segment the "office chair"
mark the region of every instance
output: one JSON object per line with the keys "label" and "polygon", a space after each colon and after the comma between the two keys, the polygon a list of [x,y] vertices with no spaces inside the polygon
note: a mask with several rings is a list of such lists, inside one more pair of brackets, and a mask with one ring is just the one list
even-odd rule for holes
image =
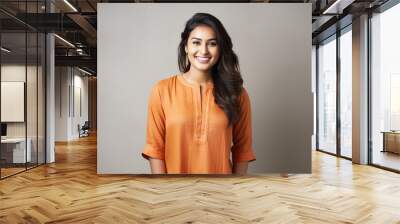
{"label": "office chair", "polygon": [[84,125],[81,128],[79,124],[78,123],[79,134],[79,138],[82,137],[86,137],[90,134],[88,132],[90,128],[89,121],[85,121]]}

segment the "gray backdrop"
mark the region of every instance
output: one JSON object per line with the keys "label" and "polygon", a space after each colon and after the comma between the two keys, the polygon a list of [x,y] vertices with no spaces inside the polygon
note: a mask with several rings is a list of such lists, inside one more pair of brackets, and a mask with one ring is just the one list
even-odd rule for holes
{"label": "gray backdrop", "polygon": [[186,21],[196,12],[209,12],[221,20],[231,37],[239,59],[245,87],[249,93],[252,107],[254,148],[257,160],[249,165],[249,173],[274,173],[278,172],[301,173],[311,173],[311,140],[313,124],[313,102],[311,90],[311,4],[266,4],[262,3],[236,4],[154,4],[150,3],[134,4],[98,4],[98,167],[98,174],[109,174],[151,173],[148,163],[141,155],[145,142],[148,96],[151,88],[157,81],[178,73],[177,58],[177,47]]}

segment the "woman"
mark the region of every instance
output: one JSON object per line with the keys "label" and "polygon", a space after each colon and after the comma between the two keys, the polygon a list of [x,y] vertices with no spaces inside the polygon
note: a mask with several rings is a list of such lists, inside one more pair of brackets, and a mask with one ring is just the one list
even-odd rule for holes
{"label": "woman", "polygon": [[157,174],[173,173],[178,174],[246,174],[249,161],[256,160],[252,148],[251,114],[249,97],[242,85],[243,81],[239,69],[238,59],[233,50],[231,39],[220,21],[214,16],[204,13],[197,13],[187,21],[185,28],[181,35],[181,41],[178,48],[178,62],[181,73],[161,81],[152,89],[149,100],[146,145],[142,155],[149,160],[152,173]]}

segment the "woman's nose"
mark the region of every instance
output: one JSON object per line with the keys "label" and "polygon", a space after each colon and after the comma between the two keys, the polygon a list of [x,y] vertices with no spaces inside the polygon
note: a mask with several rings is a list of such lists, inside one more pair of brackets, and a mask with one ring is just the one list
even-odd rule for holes
{"label": "woman's nose", "polygon": [[207,44],[203,44],[201,47],[201,53],[203,54],[207,54],[208,53],[208,49]]}

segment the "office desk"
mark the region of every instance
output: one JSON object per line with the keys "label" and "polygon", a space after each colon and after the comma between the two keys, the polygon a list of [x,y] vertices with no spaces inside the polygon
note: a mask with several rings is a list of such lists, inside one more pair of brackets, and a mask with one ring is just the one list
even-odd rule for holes
{"label": "office desk", "polygon": [[380,133],[383,133],[383,152],[390,152],[400,154],[400,132],[390,131],[385,131]]}
{"label": "office desk", "polygon": [[27,143],[28,143],[26,148],[27,150],[25,152],[25,138],[7,138],[5,139],[1,139],[1,156],[6,162],[7,163],[20,163],[31,162],[31,146],[32,142],[30,138],[27,138]]}

